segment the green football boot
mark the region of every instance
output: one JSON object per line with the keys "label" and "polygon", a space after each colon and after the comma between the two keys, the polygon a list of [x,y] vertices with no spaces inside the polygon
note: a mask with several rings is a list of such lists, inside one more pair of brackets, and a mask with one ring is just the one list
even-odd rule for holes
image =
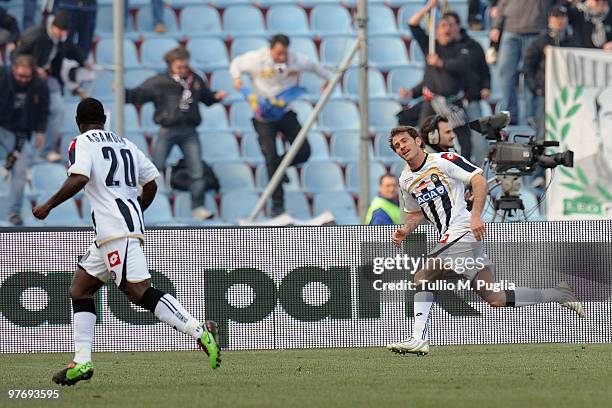
{"label": "green football boot", "polygon": [[73,362],[69,363],[67,367],[55,374],[52,379],[56,384],[65,385],[71,386],[82,380],[90,380],[94,373],[94,367],[92,361],[85,363],[79,363]]}
{"label": "green football boot", "polygon": [[221,361],[221,352],[217,343],[219,331],[218,326],[214,321],[209,320],[201,325],[203,329],[203,333],[197,341],[198,347],[204,351],[209,356],[210,366],[214,369],[220,367]]}

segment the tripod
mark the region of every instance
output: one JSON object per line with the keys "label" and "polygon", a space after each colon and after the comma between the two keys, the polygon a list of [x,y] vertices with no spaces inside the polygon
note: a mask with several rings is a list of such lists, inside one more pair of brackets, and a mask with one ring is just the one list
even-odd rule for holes
{"label": "tripod", "polygon": [[500,216],[502,222],[506,222],[507,218],[509,218],[513,221],[527,221],[527,218],[523,202],[520,196],[520,190],[521,184],[519,176],[507,175],[497,175],[489,180],[488,183],[493,183],[489,190],[498,186],[502,187],[502,193],[500,197],[496,198],[490,195],[493,202],[495,213],[492,221],[495,222],[498,216]]}

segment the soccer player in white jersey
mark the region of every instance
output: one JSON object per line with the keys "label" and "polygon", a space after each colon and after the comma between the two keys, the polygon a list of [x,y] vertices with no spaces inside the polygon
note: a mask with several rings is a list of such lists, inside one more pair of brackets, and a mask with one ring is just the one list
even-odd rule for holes
{"label": "soccer player in white jersey", "polygon": [[[32,210],[35,217],[45,219],[51,210],[72,197],[83,188],[92,208],[91,216],[95,235],[95,240],[79,263],[70,288],[74,317],[73,325],[75,354],[74,359],[68,366],[53,376],[53,382],[64,385],[72,385],[81,380],[88,380],[94,373],[91,352],[96,320],[96,311],[93,296],[109,278],[125,293],[131,302],[152,312],[160,320],[174,328],[193,337],[209,357],[211,368],[217,368],[220,364],[220,351],[217,344],[215,325],[211,323],[202,325],[186,311],[174,296],[151,287],[149,270],[142,248],[144,237],[144,222],[143,211],[152,203],[157,190],[156,179],[159,174],[155,167],[132,142],[104,129],[106,119],[102,104],[96,99],[86,98],[77,107],[76,121],[81,133],[70,143],[68,178],[60,189],[45,203]],[[139,185],[143,187],[139,196]]]}
{"label": "soccer player in white jersey", "polygon": [[[405,225],[393,233],[392,240],[398,246],[425,219],[437,228],[440,241],[429,255],[424,267],[415,274],[416,291],[414,297],[414,327],[412,336],[401,342],[387,345],[388,350],[402,354],[409,353],[423,355],[429,353],[428,327],[431,309],[434,301],[434,295],[423,283],[434,282],[450,274],[458,274],[472,283],[471,288],[478,288],[478,282],[491,284],[495,283],[494,267],[484,252],[482,241],[485,234],[485,225],[481,217],[487,194],[487,183],[481,170],[456,153],[436,153],[426,154],[423,150],[423,140],[415,128],[408,126],[400,126],[391,131],[389,139],[390,146],[407,164],[399,179],[399,185],[404,201]],[[554,302],[575,311],[581,318],[586,316],[583,306],[567,283],[562,283],[553,288],[541,289],[518,287],[514,290],[486,290],[493,285],[481,287],[477,292],[491,307],[519,307],[543,303]],[[467,182],[472,186],[474,198],[471,214],[466,208],[464,193]],[[449,268],[468,258],[475,260],[469,265],[463,261],[463,268]]]}

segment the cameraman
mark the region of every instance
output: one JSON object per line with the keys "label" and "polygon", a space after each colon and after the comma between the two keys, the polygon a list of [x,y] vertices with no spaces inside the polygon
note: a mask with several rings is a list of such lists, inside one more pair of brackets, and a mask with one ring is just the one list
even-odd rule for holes
{"label": "cameraman", "polygon": [[0,67],[0,144],[4,146],[9,153],[4,167],[11,171],[10,194],[8,200],[8,219],[14,225],[22,225],[20,214],[26,180],[26,172],[31,164],[34,152],[30,140],[32,132],[36,131],[36,139],[35,144],[39,149],[44,143],[44,135],[49,114],[49,91],[46,81],[36,76],[32,57],[25,55],[16,57],[11,67]]}
{"label": "cameraman", "polygon": [[434,115],[426,118],[420,128],[420,133],[421,139],[425,141],[426,145],[424,149],[426,153],[438,153],[452,151],[456,151],[454,142],[456,135],[451,127],[447,118],[439,115]]}

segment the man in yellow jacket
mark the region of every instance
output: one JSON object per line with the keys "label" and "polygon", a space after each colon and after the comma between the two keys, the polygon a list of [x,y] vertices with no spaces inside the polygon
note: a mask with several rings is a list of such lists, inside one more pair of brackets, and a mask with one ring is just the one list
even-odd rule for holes
{"label": "man in yellow jacket", "polygon": [[369,225],[384,225],[401,224],[401,212],[399,207],[398,190],[398,182],[396,177],[391,174],[386,174],[380,177],[378,195],[373,199],[366,215],[365,223]]}

